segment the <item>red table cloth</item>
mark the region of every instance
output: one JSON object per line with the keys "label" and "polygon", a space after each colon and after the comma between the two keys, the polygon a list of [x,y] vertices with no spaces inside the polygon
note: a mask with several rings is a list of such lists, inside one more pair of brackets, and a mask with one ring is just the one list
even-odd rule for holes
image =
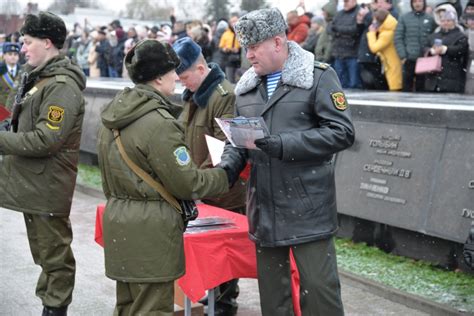
{"label": "red table cloth", "polygon": [[[184,243],[186,274],[178,280],[178,284],[185,294],[191,301],[196,302],[204,296],[206,290],[212,289],[225,282],[237,278],[257,278],[256,263],[256,253],[255,244],[248,239],[248,225],[246,216],[208,205],[204,204],[198,204],[199,218],[216,216],[230,219],[235,223],[235,227],[197,233],[184,233]],[[295,314],[300,316],[299,303],[299,277],[292,255],[291,260],[293,300],[295,308]],[[104,205],[97,206],[95,233],[95,241],[103,247],[102,221]]]}

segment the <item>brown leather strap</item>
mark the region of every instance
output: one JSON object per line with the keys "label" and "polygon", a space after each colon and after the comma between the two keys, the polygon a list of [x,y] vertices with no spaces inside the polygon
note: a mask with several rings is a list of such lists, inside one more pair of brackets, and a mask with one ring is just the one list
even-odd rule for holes
{"label": "brown leather strap", "polygon": [[114,138],[117,145],[120,153],[123,159],[133,172],[148,184],[154,189],[170,204],[178,211],[178,213],[182,214],[182,210],[180,205],[174,196],[173,196],[164,188],[162,184],[161,184],[155,180],[146,172],[137,165],[129,158],[124,149],[123,145],[121,141],[120,134],[119,130],[113,129]]}
{"label": "brown leather strap", "polygon": [[23,95],[23,90],[27,82],[28,78],[28,74],[26,72],[22,74],[20,86],[18,87],[17,94],[15,98],[15,101],[12,107],[12,119],[11,123],[13,132],[18,132],[18,126],[19,116],[22,110],[22,106],[24,101],[24,97],[28,95],[30,96],[43,88],[51,79],[55,79],[55,77],[48,77],[40,79],[30,90]]}

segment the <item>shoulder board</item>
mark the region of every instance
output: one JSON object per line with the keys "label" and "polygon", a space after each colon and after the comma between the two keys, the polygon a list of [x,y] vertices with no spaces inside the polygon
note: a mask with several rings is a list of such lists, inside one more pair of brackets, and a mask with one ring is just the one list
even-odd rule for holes
{"label": "shoulder board", "polygon": [[326,70],[330,66],[329,64],[317,61],[314,62],[314,67],[324,70]]}
{"label": "shoulder board", "polygon": [[66,83],[67,77],[64,75],[57,75],[55,76],[56,82],[62,83]]}
{"label": "shoulder board", "polygon": [[167,110],[160,108],[158,108],[157,111],[165,118],[170,119],[174,119],[174,118]]}
{"label": "shoulder board", "polygon": [[221,84],[218,84],[217,87],[217,91],[222,95],[220,96],[225,96],[229,94],[229,92],[225,89],[224,88]]}

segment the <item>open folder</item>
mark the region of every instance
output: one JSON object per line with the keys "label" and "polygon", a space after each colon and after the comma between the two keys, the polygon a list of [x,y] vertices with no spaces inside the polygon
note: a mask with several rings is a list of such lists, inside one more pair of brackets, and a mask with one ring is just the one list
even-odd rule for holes
{"label": "open folder", "polygon": [[268,129],[263,118],[261,117],[237,117],[232,119],[222,118],[215,118],[215,119],[231,144],[235,147],[251,149],[256,149],[254,142],[256,139],[260,139],[265,137],[269,135]]}

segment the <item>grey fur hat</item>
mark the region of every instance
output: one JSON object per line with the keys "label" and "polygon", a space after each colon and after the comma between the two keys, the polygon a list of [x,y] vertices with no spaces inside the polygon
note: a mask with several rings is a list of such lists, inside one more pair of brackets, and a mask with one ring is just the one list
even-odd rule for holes
{"label": "grey fur hat", "polygon": [[235,30],[240,42],[241,46],[245,47],[256,44],[281,33],[285,33],[287,26],[285,19],[280,11],[274,7],[270,9],[262,9],[253,11],[241,17],[235,25]]}

